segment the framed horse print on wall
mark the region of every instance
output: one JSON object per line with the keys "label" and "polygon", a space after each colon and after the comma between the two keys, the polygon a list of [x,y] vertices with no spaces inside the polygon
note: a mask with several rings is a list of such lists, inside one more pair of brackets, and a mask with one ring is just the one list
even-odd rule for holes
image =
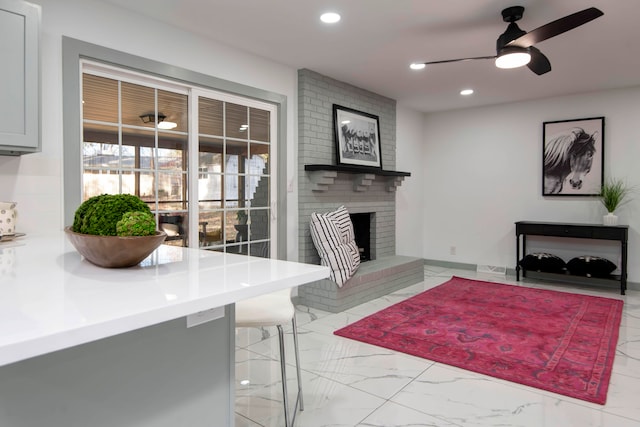
{"label": "framed horse print on wall", "polygon": [[591,118],[543,122],[543,159],[542,182],[543,196],[599,196],[604,178],[604,117],[595,117]]}

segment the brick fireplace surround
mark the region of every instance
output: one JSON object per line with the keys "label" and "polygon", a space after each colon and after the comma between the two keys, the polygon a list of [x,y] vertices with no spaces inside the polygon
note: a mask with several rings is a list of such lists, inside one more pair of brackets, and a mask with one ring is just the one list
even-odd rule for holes
{"label": "brick fireplace surround", "polygon": [[369,175],[330,171],[305,171],[305,165],[314,164],[336,165],[336,154],[333,135],[333,104],[377,115],[379,119],[381,150],[383,169],[395,171],[396,131],[396,101],[327,77],[309,70],[303,69],[298,71],[298,108],[299,136],[298,140],[299,262],[319,264],[320,260],[311,238],[309,228],[311,212],[326,212],[343,205],[352,213],[371,212],[370,248],[372,260],[362,264],[354,276],[340,288],[332,281],[327,279],[307,284],[298,288],[298,299],[301,304],[331,312],[338,312],[424,280],[423,259],[396,255],[395,229],[396,223],[395,189],[401,183],[402,179],[377,175]]}

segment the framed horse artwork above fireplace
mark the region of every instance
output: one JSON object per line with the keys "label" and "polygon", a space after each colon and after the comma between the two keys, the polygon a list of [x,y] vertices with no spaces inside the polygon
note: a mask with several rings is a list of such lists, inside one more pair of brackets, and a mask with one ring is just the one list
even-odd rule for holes
{"label": "framed horse artwork above fireplace", "polygon": [[595,117],[591,118],[543,122],[543,155],[542,184],[543,196],[599,196],[604,178],[604,117]]}

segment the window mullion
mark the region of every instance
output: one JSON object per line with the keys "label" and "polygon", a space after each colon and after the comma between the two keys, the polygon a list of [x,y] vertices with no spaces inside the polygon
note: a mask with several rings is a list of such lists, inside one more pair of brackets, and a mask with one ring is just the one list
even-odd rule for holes
{"label": "window mullion", "polygon": [[118,80],[118,100],[117,104],[118,112],[118,172],[117,170],[118,178],[118,188],[119,193],[122,193],[123,185],[123,166],[122,161],[123,147],[122,108],[122,82]]}
{"label": "window mullion", "polygon": [[227,219],[227,193],[226,188],[228,179],[227,162],[227,131],[226,127],[227,119],[226,115],[227,109],[227,103],[225,100],[222,104],[222,138],[223,144],[221,176],[221,200],[223,216],[222,215],[223,240],[225,247],[225,253],[227,250],[226,243],[229,239],[230,236],[226,235],[228,227],[226,223]]}
{"label": "window mullion", "polygon": [[187,168],[188,194],[189,242],[189,247],[200,247],[199,231],[200,221],[198,179],[199,151],[199,128],[198,124],[199,112],[199,108],[198,104],[199,94],[198,90],[191,90],[188,94],[188,157]]}
{"label": "window mullion", "polygon": [[[153,187],[154,195],[156,212],[160,211],[159,210],[159,187],[160,183],[159,166],[159,129],[157,125],[158,123],[158,91],[157,87],[154,91],[154,112],[155,116],[154,137],[154,149],[151,158],[153,159],[153,163],[149,166],[153,169],[152,170],[154,178],[154,189]],[[137,189],[139,195],[139,189]]]}

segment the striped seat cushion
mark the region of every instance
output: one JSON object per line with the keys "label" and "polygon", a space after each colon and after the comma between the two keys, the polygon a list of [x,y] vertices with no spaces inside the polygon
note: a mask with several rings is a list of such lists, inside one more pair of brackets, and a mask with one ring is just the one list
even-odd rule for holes
{"label": "striped seat cushion", "polygon": [[330,277],[340,287],[353,276],[360,264],[360,256],[355,240],[353,228],[348,212],[342,205],[338,210],[323,214],[311,213],[310,230],[313,242],[320,256],[322,265],[329,266],[331,270]]}
{"label": "striped seat cushion", "polygon": [[345,206],[341,206],[334,211],[333,211],[322,214],[326,217],[334,221],[338,228],[340,232],[341,238],[344,243],[349,243],[355,240],[355,236],[353,224],[350,217],[349,213]]}

